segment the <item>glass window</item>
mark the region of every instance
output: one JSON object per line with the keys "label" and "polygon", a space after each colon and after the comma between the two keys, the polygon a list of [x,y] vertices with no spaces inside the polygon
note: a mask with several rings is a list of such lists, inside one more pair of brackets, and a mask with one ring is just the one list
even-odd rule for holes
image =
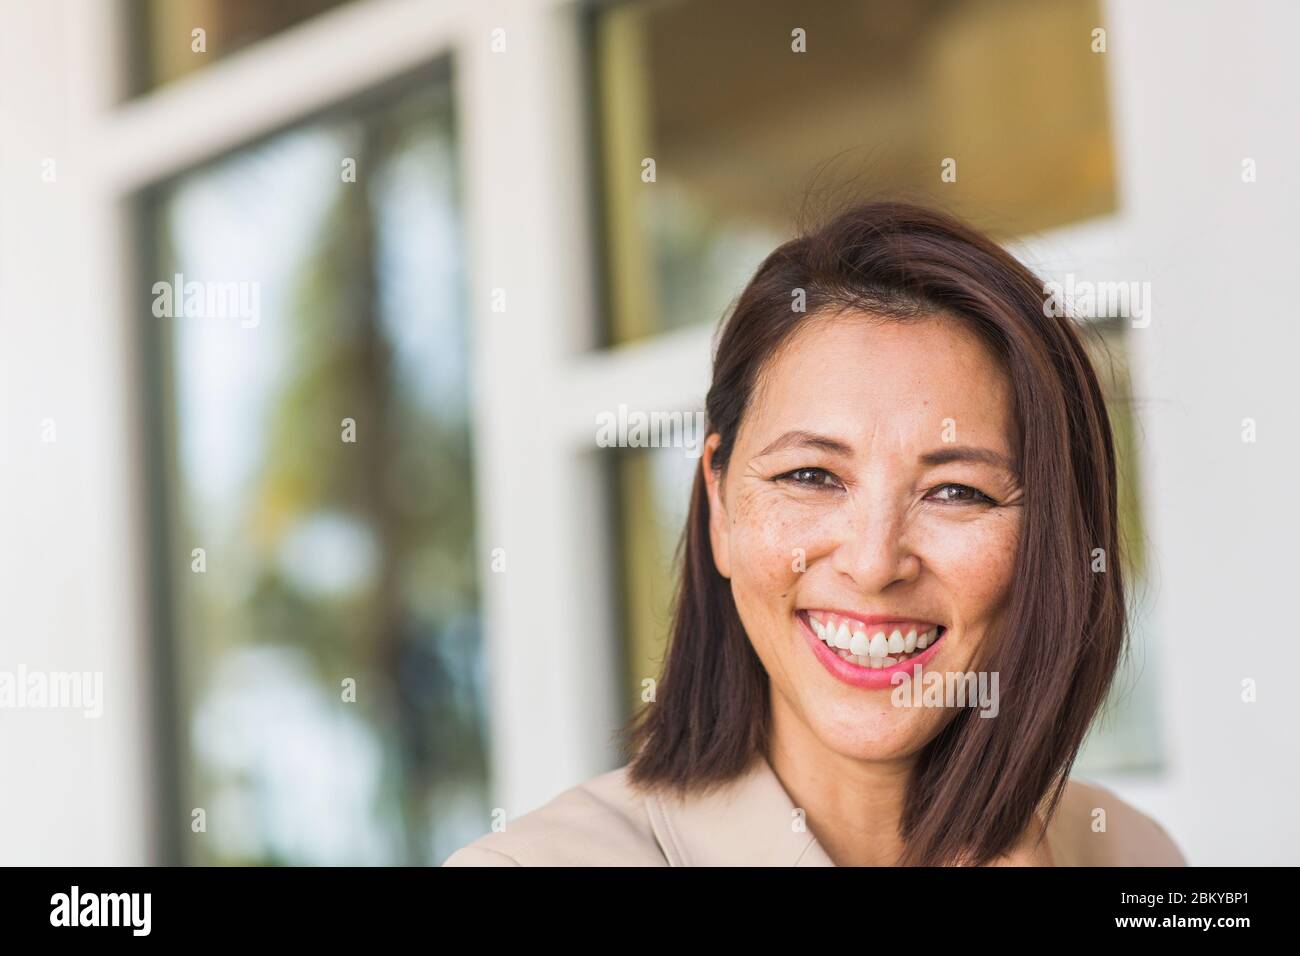
{"label": "glass window", "polygon": [[[146,318],[158,379],[160,485],[170,518],[162,535],[161,564],[170,583],[163,638],[177,670],[176,719],[182,860],[202,863],[435,864],[480,833],[486,813],[485,712],[476,567],[466,320],[450,90],[440,74],[274,136],[162,185],[144,200],[146,236],[152,237]],[[194,833],[190,814],[201,808],[206,830]]]}
{"label": "glass window", "polygon": [[1102,56],[1092,52],[1092,31],[1102,23],[1096,0],[933,0],[906,4],[888,0],[769,0],[648,0],[597,8],[589,21],[596,92],[598,158],[603,177],[608,339],[616,344],[692,323],[715,321],[761,259],[801,219],[855,198],[884,194],[942,205],[1003,240],[1114,211],[1116,189]]}
{"label": "glass window", "polygon": [[173,81],[265,38],[332,8],[340,6],[350,0],[127,0],[135,44],[134,73],[130,80],[133,94],[139,94]]}
{"label": "glass window", "polygon": [[672,601],[679,571],[678,550],[687,517],[692,483],[700,459],[686,455],[681,447],[622,448],[613,453],[615,487],[621,521],[623,611],[626,640],[626,699],[631,709],[640,703],[645,678],[659,679],[667,647]]}
{"label": "glass window", "polygon": [[1080,773],[1150,770],[1161,766],[1162,752],[1158,712],[1158,644],[1154,632],[1152,599],[1140,495],[1141,481],[1137,409],[1132,386],[1127,335],[1130,320],[1125,316],[1113,316],[1089,322],[1087,339],[1106,399],[1116,446],[1121,547],[1125,552],[1131,629],[1129,649],[1103,711],[1080,753],[1077,768]]}

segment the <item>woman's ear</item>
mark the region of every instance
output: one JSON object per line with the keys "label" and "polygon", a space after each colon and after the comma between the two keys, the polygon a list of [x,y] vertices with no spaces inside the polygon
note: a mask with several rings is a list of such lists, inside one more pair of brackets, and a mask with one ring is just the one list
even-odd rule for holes
{"label": "woman's ear", "polygon": [[722,438],[718,433],[712,433],[707,437],[702,454],[701,465],[706,486],[709,509],[709,527],[714,563],[720,575],[725,578],[730,578],[730,564],[729,521],[727,517],[722,490],[722,476],[714,467],[714,456]]}

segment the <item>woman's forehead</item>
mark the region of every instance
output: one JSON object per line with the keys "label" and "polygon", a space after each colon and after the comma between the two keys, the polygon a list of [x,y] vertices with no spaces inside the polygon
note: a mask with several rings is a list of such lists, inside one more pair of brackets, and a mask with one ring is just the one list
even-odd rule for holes
{"label": "woman's forehead", "polygon": [[979,337],[962,322],[942,315],[895,320],[851,315],[812,319],[771,360],[760,379],[745,417],[754,438],[793,428],[822,432],[833,430],[856,443],[871,434],[884,433],[901,441],[934,441],[946,424],[989,442],[1009,439],[1012,413],[1010,383],[1003,367]]}

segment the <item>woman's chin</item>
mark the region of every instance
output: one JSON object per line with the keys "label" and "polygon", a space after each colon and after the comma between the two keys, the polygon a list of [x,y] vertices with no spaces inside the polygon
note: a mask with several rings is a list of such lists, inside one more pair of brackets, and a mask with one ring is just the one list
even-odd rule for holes
{"label": "woman's chin", "polygon": [[931,728],[912,718],[902,716],[887,718],[883,724],[877,711],[859,721],[841,719],[819,721],[811,730],[825,748],[845,758],[864,761],[890,761],[910,758],[918,753],[937,734],[937,728]]}

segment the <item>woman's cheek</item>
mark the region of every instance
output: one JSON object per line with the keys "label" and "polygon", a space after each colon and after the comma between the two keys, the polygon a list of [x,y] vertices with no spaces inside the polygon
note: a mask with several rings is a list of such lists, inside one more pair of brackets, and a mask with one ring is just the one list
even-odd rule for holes
{"label": "woman's cheek", "polygon": [[778,496],[770,497],[755,496],[738,509],[732,531],[733,580],[736,567],[742,568],[744,577],[772,597],[788,593],[796,577],[821,550],[825,533],[826,516],[801,504]]}
{"label": "woman's cheek", "polygon": [[960,615],[970,625],[984,621],[993,614],[1009,592],[1018,545],[1019,511],[991,512],[972,522],[934,522],[925,536],[924,554],[931,571],[948,586],[949,593],[957,596]]}

